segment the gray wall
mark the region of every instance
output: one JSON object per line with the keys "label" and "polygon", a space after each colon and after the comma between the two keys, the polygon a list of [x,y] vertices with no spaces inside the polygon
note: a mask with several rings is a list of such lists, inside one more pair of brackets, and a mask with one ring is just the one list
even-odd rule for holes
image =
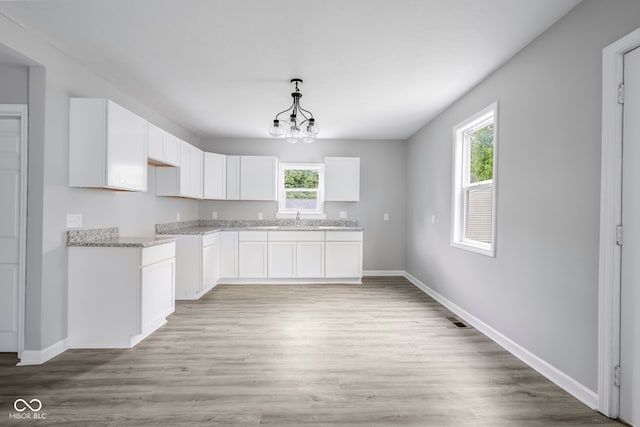
{"label": "gray wall", "polygon": [[[101,190],[69,188],[68,181],[69,97],[107,97],[184,139],[198,145],[198,137],[131,98],[15,24],[0,16],[0,39],[5,45],[1,50],[6,51],[7,47],[43,66],[31,68],[28,98],[31,112],[29,159],[29,232],[27,276],[26,350],[40,350],[66,338],[67,252],[64,242],[66,213],[83,213],[84,228],[119,226],[123,235],[153,235],[155,223],[174,221],[179,211],[183,220],[198,219],[198,201],[154,197],[154,168],[149,169],[149,187],[147,193],[114,192]],[[0,74],[0,82],[4,80],[4,74]]]}
{"label": "gray wall", "polygon": [[[613,2],[586,0],[492,75],[413,136],[408,143],[407,270],[429,286],[514,341],[592,390],[597,390],[598,269],[601,121],[601,60],[604,47],[640,26],[640,2],[620,0]],[[497,257],[492,258],[450,247],[451,223],[452,127],[497,99],[499,103],[498,157]],[[436,225],[431,224],[431,214],[436,214]]]}
{"label": "gray wall", "polygon": [[28,104],[28,82],[29,76],[28,71],[28,67],[24,65],[20,65],[3,63],[4,59],[0,51],[0,104]]}
{"label": "gray wall", "polygon": [[[201,140],[202,148],[207,151],[229,154],[273,155],[278,157],[280,162],[322,162],[325,156],[361,157],[361,189],[359,202],[325,202],[325,210],[329,219],[339,219],[339,211],[347,211],[348,219],[355,219],[365,229],[364,254],[364,270],[404,270],[406,177],[405,169],[406,155],[406,145],[405,141],[363,140],[319,140],[312,144],[290,144],[281,139],[229,139],[225,140]],[[211,211],[217,211],[219,219],[257,219],[257,213],[262,212],[265,219],[273,219],[278,208],[276,202],[220,201],[205,201],[200,204],[200,219],[211,219]],[[391,219],[387,222],[383,221],[383,213],[389,213]]]}

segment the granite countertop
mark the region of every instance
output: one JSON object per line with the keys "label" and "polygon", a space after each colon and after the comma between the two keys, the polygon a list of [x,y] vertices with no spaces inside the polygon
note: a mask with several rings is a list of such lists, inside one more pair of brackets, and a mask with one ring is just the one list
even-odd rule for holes
{"label": "granite countertop", "polygon": [[167,237],[158,237],[154,236],[144,237],[123,237],[119,236],[119,230],[116,226],[111,228],[92,229],[80,230],[73,230],[67,231],[66,240],[66,245],[70,247],[138,247],[143,248],[175,242],[177,238]]}
{"label": "granite countertop", "polygon": [[72,247],[139,247],[143,248],[175,242],[177,238],[168,237],[164,238],[150,237],[116,237],[114,238],[99,240],[88,240],[68,243],[67,246]]}
{"label": "granite countertop", "polygon": [[217,232],[224,230],[219,227],[195,226],[190,227],[172,230],[173,231],[158,232],[157,235],[205,235]]}
{"label": "granite countertop", "polygon": [[205,235],[222,231],[363,231],[363,228],[359,227],[333,226],[242,226],[220,227],[197,226],[195,227],[190,227],[168,231],[160,232],[156,235]]}

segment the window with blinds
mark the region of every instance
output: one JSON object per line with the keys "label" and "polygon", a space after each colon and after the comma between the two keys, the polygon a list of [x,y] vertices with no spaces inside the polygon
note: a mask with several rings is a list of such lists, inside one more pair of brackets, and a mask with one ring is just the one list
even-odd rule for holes
{"label": "window with blinds", "polygon": [[454,155],[452,245],[458,247],[491,256],[495,256],[495,210],[496,130],[497,104],[493,104],[461,123],[454,128]]}

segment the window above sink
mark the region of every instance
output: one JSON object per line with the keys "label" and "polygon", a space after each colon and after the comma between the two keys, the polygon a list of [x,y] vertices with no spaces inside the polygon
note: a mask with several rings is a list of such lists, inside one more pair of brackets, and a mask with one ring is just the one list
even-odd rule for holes
{"label": "window above sink", "polygon": [[278,203],[279,207],[277,217],[280,218],[294,218],[299,213],[301,218],[325,218],[324,207],[324,164],[320,163],[282,163],[279,165],[278,188]]}

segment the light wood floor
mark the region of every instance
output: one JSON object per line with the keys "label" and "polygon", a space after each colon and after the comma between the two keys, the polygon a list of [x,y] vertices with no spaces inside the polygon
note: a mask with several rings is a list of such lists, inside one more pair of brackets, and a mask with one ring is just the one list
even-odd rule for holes
{"label": "light wood floor", "polygon": [[15,355],[0,354],[0,425],[32,425],[27,421],[7,420],[15,398],[40,398],[47,419],[33,425],[112,425],[117,426],[140,425],[318,425],[511,426],[568,426],[619,425],[583,405],[474,329],[458,329],[445,318],[451,314],[402,278],[368,278],[363,285],[220,285],[198,301],[177,303],[176,311],[166,325],[132,350],[70,350],[42,366],[15,367]]}

